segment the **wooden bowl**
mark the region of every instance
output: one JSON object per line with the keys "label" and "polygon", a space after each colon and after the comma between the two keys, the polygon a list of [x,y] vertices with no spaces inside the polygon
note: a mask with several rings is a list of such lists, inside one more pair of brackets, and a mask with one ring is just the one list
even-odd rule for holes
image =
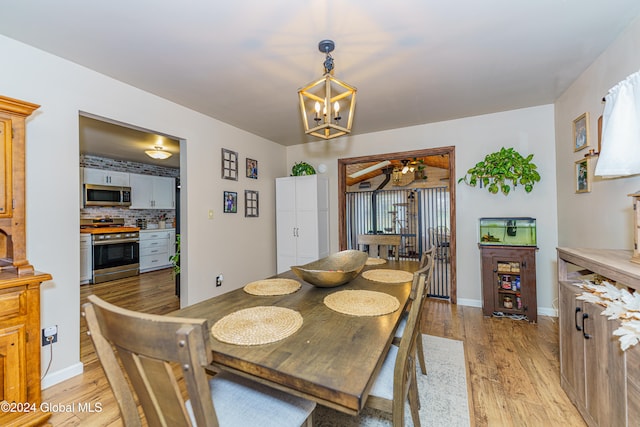
{"label": "wooden bowl", "polygon": [[346,250],[328,256],[319,260],[300,266],[292,266],[291,269],[299,278],[317,287],[335,287],[347,283],[356,277],[363,269],[368,258],[368,254],[364,252],[356,250]]}

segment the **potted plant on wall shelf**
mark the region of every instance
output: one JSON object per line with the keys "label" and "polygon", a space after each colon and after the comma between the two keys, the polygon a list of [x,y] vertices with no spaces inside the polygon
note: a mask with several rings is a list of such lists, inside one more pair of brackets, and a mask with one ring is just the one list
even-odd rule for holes
{"label": "potted plant on wall shelf", "polygon": [[458,180],[458,183],[463,182],[473,187],[479,184],[480,188],[485,187],[490,193],[495,194],[500,191],[506,195],[519,184],[523,185],[526,192],[530,193],[534,187],[535,183],[540,181],[540,176],[537,170],[537,166],[532,162],[533,154],[524,157],[513,148],[503,148],[498,151],[487,155],[484,160],[478,163],[467,171],[466,175]]}

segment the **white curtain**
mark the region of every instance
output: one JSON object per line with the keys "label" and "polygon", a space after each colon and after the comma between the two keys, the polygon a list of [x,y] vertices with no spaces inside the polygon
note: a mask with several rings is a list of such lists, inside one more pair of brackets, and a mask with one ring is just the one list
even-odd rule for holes
{"label": "white curtain", "polygon": [[640,71],[631,75],[609,90],[605,98],[603,117],[601,152],[599,156],[595,170],[595,176],[612,177],[640,174]]}

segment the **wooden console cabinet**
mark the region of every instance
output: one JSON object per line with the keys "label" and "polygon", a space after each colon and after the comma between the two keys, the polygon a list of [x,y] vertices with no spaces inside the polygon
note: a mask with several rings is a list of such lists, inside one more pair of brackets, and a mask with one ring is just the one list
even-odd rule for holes
{"label": "wooden console cabinet", "polygon": [[537,322],[536,268],[536,260],[535,256],[537,248],[533,246],[510,246],[480,245],[482,268],[483,310],[484,316],[490,316],[496,313],[500,313],[526,316],[530,322]]}
{"label": "wooden console cabinet", "polygon": [[630,262],[632,251],[558,248],[559,328],[561,385],[589,426],[640,426],[640,347],[636,345],[623,352],[617,337],[612,333],[620,325],[619,321],[609,320],[600,314],[604,310],[603,306],[575,299],[581,290],[575,283],[596,274],[633,289],[640,289],[640,265]]}

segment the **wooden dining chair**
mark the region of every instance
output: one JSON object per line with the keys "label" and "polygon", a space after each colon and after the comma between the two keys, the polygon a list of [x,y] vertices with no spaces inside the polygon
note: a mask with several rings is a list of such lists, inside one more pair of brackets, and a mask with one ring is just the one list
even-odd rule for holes
{"label": "wooden dining chair", "polygon": [[[212,359],[207,320],[182,318],[147,314],[127,310],[108,303],[91,294],[82,308],[95,349],[116,399],[125,426],[142,426],[141,419],[133,394],[137,395],[148,425],[177,427],[184,426],[240,426],[312,426],[312,413],[316,404],[229,373],[222,372],[209,379],[205,371]],[[180,371],[185,382],[188,400],[184,400],[175,371]]]}
{"label": "wooden dining chair", "polygon": [[[423,298],[421,302],[424,305],[431,282],[434,264],[433,251],[434,247],[431,247],[429,250],[424,252],[421,258],[420,265],[420,269],[415,273],[423,274],[425,278]],[[425,375],[427,374],[426,364],[422,339],[420,337],[417,341],[417,346],[416,351],[422,374]],[[396,332],[393,343],[398,346],[406,327],[409,312],[408,311],[404,313]],[[417,290],[416,288],[417,284],[415,279],[413,280],[411,292],[413,296]],[[421,318],[417,323],[421,324]]]}
{"label": "wooden dining chair", "polygon": [[402,237],[401,235],[369,234],[359,234],[357,238],[357,243],[360,250],[364,246],[368,246],[368,252],[370,257],[379,257],[387,259],[389,258],[389,253],[392,251],[395,260],[399,260],[399,256]]}
{"label": "wooden dining chair", "polygon": [[415,297],[412,301],[407,323],[398,347],[391,345],[382,367],[373,385],[366,403],[367,406],[392,414],[392,427],[404,427],[404,409],[405,403],[408,399],[414,426],[420,427],[419,407],[420,405],[417,384],[415,359],[417,340],[421,338],[419,322],[424,306],[422,302],[425,289],[425,274],[418,272],[413,274],[416,287]]}

